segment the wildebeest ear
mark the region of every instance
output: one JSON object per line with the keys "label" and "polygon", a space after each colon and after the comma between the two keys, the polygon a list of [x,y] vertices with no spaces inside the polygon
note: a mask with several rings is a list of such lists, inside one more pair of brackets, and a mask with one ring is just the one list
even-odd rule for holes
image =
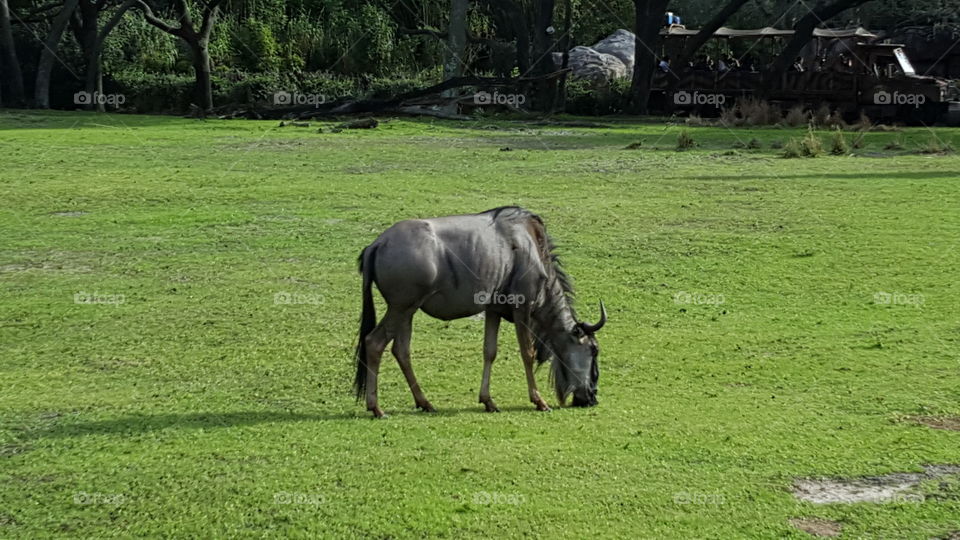
{"label": "wildebeest ear", "polygon": [[575,324],[571,331],[572,334],[577,337],[583,337],[586,333],[583,327],[583,322],[579,322]]}

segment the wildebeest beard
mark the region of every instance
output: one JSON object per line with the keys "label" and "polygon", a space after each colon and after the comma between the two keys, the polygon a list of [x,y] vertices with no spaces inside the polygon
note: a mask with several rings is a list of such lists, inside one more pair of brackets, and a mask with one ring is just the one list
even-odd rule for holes
{"label": "wildebeest beard", "polygon": [[[551,261],[547,283],[540,302],[531,314],[532,332],[534,336],[536,355],[538,365],[548,362],[552,363],[550,377],[558,400],[563,404],[574,389],[574,378],[565,362],[557,353],[577,320],[573,306],[574,292],[572,283],[568,275],[564,272],[556,255],[551,253]],[[553,249],[552,242],[548,248]]]}

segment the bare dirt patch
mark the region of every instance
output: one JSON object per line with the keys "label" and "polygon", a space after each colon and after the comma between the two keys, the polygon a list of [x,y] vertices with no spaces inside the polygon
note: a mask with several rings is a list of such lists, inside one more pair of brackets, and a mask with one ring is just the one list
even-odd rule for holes
{"label": "bare dirt patch", "polygon": [[840,535],[843,526],[838,522],[817,518],[795,518],[790,520],[791,524],[798,529],[814,536],[823,537],[836,537]]}
{"label": "bare dirt patch", "polygon": [[919,424],[927,426],[934,429],[938,429],[956,431],[960,431],[960,417],[913,417],[909,419]]}
{"label": "bare dirt patch", "polygon": [[960,466],[950,465],[925,465],[923,473],[893,473],[877,476],[850,478],[808,478],[794,480],[793,493],[798,499],[816,504],[853,503],[867,502],[872,503],[907,502],[919,503],[924,500],[924,496],[916,491],[920,483],[926,480],[960,476]]}

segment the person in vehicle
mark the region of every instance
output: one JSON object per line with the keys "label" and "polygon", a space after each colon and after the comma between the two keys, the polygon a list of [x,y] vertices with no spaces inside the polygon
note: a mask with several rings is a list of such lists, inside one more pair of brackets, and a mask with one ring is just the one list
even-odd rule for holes
{"label": "person in vehicle", "polygon": [[670,58],[667,54],[660,59],[658,66],[659,71],[666,73],[670,72]]}

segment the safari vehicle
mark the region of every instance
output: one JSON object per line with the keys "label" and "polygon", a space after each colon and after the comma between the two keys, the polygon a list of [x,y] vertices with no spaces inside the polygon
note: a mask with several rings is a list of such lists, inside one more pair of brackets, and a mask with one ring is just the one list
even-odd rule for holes
{"label": "safari vehicle", "polygon": [[[928,124],[941,123],[960,125],[960,93],[955,82],[917,74],[902,44],[878,43],[878,36],[862,28],[850,29],[817,29],[795,67],[772,81],[764,62],[754,64],[751,55],[745,55],[742,66],[731,66],[724,73],[703,65],[671,66],[671,73],[657,73],[653,83],[665,108],[695,110],[702,114],[710,114],[742,97],[759,96],[786,109],[798,104],[814,107],[826,104],[849,118],[856,118],[862,111],[875,120]],[[752,30],[717,29],[712,39],[724,40],[781,40],[792,36],[794,31],[768,28]],[[662,30],[664,55],[675,59],[689,38],[698,32],[674,25]],[[750,46],[747,50],[777,49],[768,42],[761,41]],[[728,42],[719,48],[731,49],[733,44]]]}

